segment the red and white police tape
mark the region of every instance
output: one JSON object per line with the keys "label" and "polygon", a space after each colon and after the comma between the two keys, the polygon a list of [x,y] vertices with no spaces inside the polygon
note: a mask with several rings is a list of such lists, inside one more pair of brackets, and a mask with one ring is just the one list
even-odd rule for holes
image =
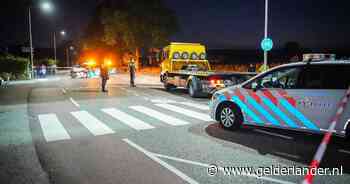
{"label": "red and white police tape", "polygon": [[324,136],[322,141],[317,150],[316,154],[315,154],[313,159],[309,166],[309,170],[302,183],[303,184],[311,184],[313,180],[314,176],[315,175],[311,173],[311,170],[316,170],[319,166],[322,159],[327,148],[328,143],[329,143],[334,130],[337,123],[346,106],[347,102],[348,103],[350,95],[350,86],[346,93],[342,99],[340,103],[337,111],[335,116],[332,121],[325,135]]}

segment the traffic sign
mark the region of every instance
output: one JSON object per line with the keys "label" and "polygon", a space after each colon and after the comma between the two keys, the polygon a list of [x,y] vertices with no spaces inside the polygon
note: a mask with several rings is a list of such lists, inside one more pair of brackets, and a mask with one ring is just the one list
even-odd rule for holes
{"label": "traffic sign", "polygon": [[261,48],[266,52],[268,52],[268,51],[272,50],[273,46],[273,42],[272,39],[268,38],[266,38],[262,40],[261,44]]}

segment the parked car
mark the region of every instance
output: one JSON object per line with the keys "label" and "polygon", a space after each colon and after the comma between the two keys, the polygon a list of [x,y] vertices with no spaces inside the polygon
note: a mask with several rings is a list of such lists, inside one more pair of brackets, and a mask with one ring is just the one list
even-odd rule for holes
{"label": "parked car", "polygon": [[87,74],[88,70],[85,68],[80,66],[80,65],[76,65],[72,67],[71,72],[71,77],[74,78],[87,78],[88,75]]}

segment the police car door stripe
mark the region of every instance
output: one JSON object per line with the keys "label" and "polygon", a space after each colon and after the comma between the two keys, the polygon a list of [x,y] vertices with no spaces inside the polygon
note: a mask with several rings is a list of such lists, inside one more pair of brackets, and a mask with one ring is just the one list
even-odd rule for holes
{"label": "police car door stripe", "polygon": [[168,104],[155,104],[155,105],[166,109],[172,111],[194,118],[205,121],[212,121],[212,120],[208,114],[202,113],[201,113],[194,111],[186,109],[172,105]]}
{"label": "police car door stripe", "polygon": [[258,103],[261,104],[262,102],[261,98],[256,94],[257,93],[252,91],[252,90],[246,90],[250,96],[251,97]]}
{"label": "police car door stripe", "polygon": [[40,124],[41,128],[43,132],[44,137],[47,142],[62,140],[70,139],[70,137],[69,135],[63,126],[60,122],[55,114],[42,114],[44,115],[39,115],[38,117]]}
{"label": "police car door stripe", "polygon": [[77,111],[75,112],[71,112],[71,114],[95,136],[109,134],[116,133],[106,125],[86,111]]}
{"label": "police car door stripe", "polygon": [[153,126],[146,123],[141,120],[134,117],[124,112],[118,110],[114,108],[109,108],[105,109],[102,109],[102,111],[114,118],[129,126],[134,129],[139,130],[153,129],[154,128]]}
{"label": "police car door stripe", "polygon": [[275,105],[277,106],[278,105],[278,101],[276,97],[268,90],[262,90],[262,92],[264,95],[265,96]]}
{"label": "police car door stripe", "polygon": [[264,104],[265,104],[276,114],[289,126],[293,128],[297,128],[298,126],[297,124],[286,115],[272,102],[267,98],[265,97],[261,97]]}
{"label": "police car door stripe", "polygon": [[254,122],[258,124],[263,125],[264,123],[254,112],[249,109],[247,105],[245,105],[243,101],[241,101],[239,97],[235,96],[233,96],[232,99],[242,110],[245,113],[250,117],[252,118]]}
{"label": "police car door stripe", "polygon": [[270,122],[274,125],[276,126],[280,126],[280,123],[267,111],[252,98],[253,97],[248,96],[246,97],[248,102],[249,103],[255,107],[253,108],[255,108],[259,111],[262,116],[263,116]]}
{"label": "police car door stripe", "polygon": [[239,89],[235,89],[234,92],[235,95],[239,97],[239,98],[243,103],[245,101],[245,97],[241,92]]}
{"label": "police car door stripe", "polygon": [[175,126],[190,124],[188,122],[178,119],[168,115],[164,114],[152,109],[142,106],[132,106],[128,108],[130,108],[137,111],[142,113],[159,120],[165,123]]}
{"label": "police car door stripe", "polygon": [[320,129],[300,112],[295,108],[286,100],[283,98],[280,99],[280,104],[286,108],[289,112],[297,117],[307,128],[315,130],[319,130]]}
{"label": "police car door stripe", "polygon": [[281,89],[277,89],[278,94],[283,98],[287,100],[293,107],[296,107],[296,100],[294,98],[290,97],[289,96],[287,92],[285,90]]}

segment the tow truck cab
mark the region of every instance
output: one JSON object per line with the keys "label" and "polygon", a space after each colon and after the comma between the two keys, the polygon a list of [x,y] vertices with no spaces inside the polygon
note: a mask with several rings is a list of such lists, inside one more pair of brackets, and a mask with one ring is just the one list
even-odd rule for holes
{"label": "tow truck cab", "polygon": [[183,87],[187,89],[191,97],[198,97],[207,96],[222,88],[240,83],[255,75],[254,73],[241,73],[237,72],[233,73],[215,73],[211,68],[206,56],[206,49],[204,45],[197,43],[176,43],[172,42],[162,50],[161,60],[162,58],[160,80],[164,85],[165,89],[168,90],[178,87]]}

